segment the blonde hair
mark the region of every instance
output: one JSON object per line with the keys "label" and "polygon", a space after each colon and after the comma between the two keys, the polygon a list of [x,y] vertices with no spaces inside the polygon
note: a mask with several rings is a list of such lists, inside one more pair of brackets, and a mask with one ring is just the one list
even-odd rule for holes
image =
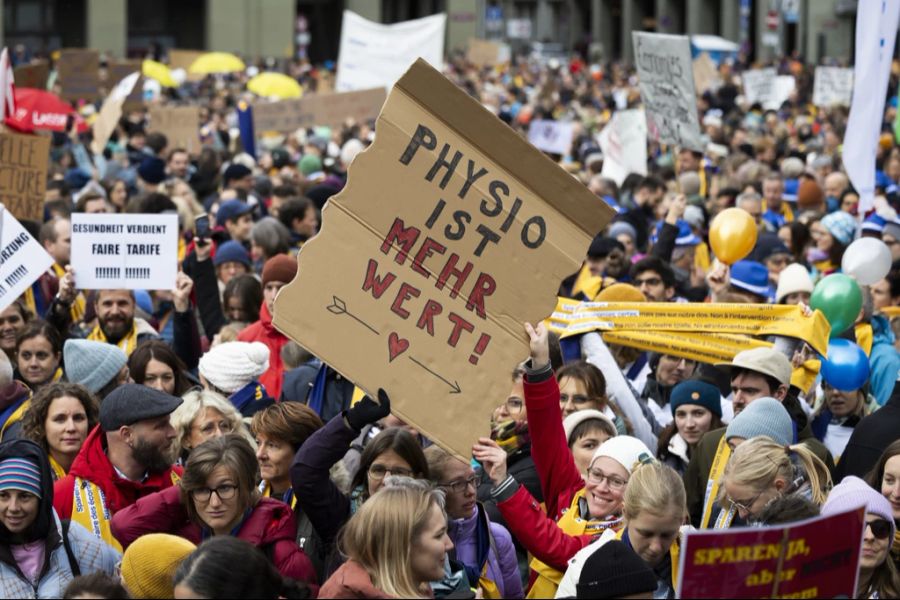
{"label": "blonde hair", "polygon": [[435,505],[443,511],[443,493],[421,485],[402,485],[391,477],[392,485],[385,487],[366,501],[344,527],[340,535],[339,546],[341,553],[362,566],[372,579],[373,585],[387,595],[402,598],[424,598],[423,590],[416,581],[411,566],[411,555],[415,539],[427,524],[432,509]]}
{"label": "blonde hair", "polygon": [[676,514],[682,517],[687,514],[685,487],[681,476],[670,467],[655,460],[651,462],[639,464],[633,471],[627,485],[623,501],[623,515],[628,520],[636,519],[641,512],[648,512],[658,516]]}
{"label": "blonde hair", "polygon": [[182,454],[185,450],[182,445],[185,439],[189,438],[194,421],[208,408],[214,409],[223,415],[231,424],[233,433],[240,435],[255,449],[255,442],[243,426],[242,416],[236,409],[224,396],[209,390],[193,390],[183,394],[183,403],[171,414],[170,421],[176,432],[176,437],[171,449],[173,462],[183,458]]}
{"label": "blonde hair", "polygon": [[[819,506],[823,504],[832,485],[831,476],[825,464],[804,445],[782,446],[766,437],[760,436],[746,441],[739,445],[726,465],[719,497],[720,505],[731,507],[724,485],[725,481],[749,487],[757,492],[761,492],[773,485],[777,478],[782,478],[788,486],[788,493],[792,493],[804,483],[809,483],[812,502]],[[791,458],[796,456],[797,464]]]}
{"label": "blonde hair", "polygon": [[435,444],[425,449],[424,452],[428,465],[429,473],[432,481],[438,483],[445,478],[447,468],[451,461],[456,461],[467,464]]}

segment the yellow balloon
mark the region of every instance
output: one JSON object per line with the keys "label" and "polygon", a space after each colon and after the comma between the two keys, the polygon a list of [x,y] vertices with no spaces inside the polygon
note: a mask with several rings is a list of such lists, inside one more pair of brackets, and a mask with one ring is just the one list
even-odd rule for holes
{"label": "yellow balloon", "polygon": [[722,262],[730,265],[746,257],[753,249],[757,240],[757,226],[752,216],[745,210],[738,208],[728,208],[717,215],[710,226],[709,239],[714,255]]}

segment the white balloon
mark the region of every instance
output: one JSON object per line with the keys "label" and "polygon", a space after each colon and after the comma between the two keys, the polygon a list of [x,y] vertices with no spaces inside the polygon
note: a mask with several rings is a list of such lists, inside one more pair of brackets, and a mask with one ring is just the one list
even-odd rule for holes
{"label": "white balloon", "polygon": [[854,277],[860,285],[873,285],[882,279],[889,273],[892,262],[892,256],[889,248],[883,241],[870,237],[863,237],[853,242],[844,253],[841,266],[844,273]]}

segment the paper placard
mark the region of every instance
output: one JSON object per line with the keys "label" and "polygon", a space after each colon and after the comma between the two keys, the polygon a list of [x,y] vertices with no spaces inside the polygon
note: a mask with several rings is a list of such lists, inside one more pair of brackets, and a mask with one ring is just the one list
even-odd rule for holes
{"label": "paper placard", "polygon": [[383,387],[391,397],[392,412],[459,456],[467,456],[498,400],[509,392],[508,371],[529,355],[529,346],[521,323],[540,321],[554,310],[558,282],[579,268],[594,232],[602,230],[614,214],[582,185],[421,59],[397,82],[378,118],[374,144],[354,159],[345,188],[324,206],[321,232],[303,246],[297,279],[281,290],[275,302],[274,325],[373,396]]}
{"label": "paper placard", "polygon": [[72,227],[71,242],[71,263],[75,272],[77,288],[90,290],[107,289],[125,289],[170,290],[174,288],[178,267],[178,216],[173,214],[96,214],[74,213],[71,218]]}
{"label": "paper placard", "polygon": [[43,204],[46,186],[50,145],[49,136],[25,135],[6,132],[0,134],[0,198],[8,211],[18,219],[27,219],[43,223]]}
{"label": "paper placard", "polygon": [[290,133],[301,127],[326,126],[338,129],[351,117],[358,123],[364,123],[376,118],[387,96],[384,87],[375,89],[323,95],[316,94],[297,99],[268,102],[260,101],[253,104],[252,109],[254,129],[257,135],[267,131]]}
{"label": "paper placard", "polygon": [[14,301],[54,263],[53,259],[35,239],[28,233],[17,219],[0,204],[0,312]]}
{"label": "paper placard", "polygon": [[82,99],[92,101],[99,99],[99,52],[95,50],[81,49],[65,49],[60,52],[60,57],[57,63],[57,81],[61,89],[61,97],[66,100],[78,100]]}
{"label": "paper placard", "polygon": [[45,60],[37,60],[25,65],[21,65],[14,68],[14,75],[15,85],[19,88],[31,88],[45,90],[49,73],[49,63]]}
{"label": "paper placard", "polygon": [[645,108],[648,133],[651,138],[663,144],[668,144],[700,151],[704,150],[697,110],[689,36],[683,36],[638,32],[632,33],[641,96]]}
{"label": "paper placard", "polygon": [[815,73],[813,97],[813,102],[816,106],[827,107],[835,105],[841,105],[850,106],[853,88],[853,68],[825,67],[816,67]]}
{"label": "paper placard", "polygon": [[783,526],[733,528],[724,530],[694,531],[687,533],[681,548],[677,598],[856,598],[857,573],[863,534],[865,508],[860,508],[845,513],[798,522]]}
{"label": "paper placard", "polygon": [[199,126],[199,107],[195,106],[165,107],[152,104],[149,111],[150,121],[148,132],[162,132],[167,138],[169,149],[184,148],[190,153],[195,153],[200,151]]}
{"label": "paper placard", "polygon": [[335,91],[342,92],[369,89],[377,87],[390,88],[415,60],[423,58],[438,69],[442,68],[443,62],[446,25],[446,14],[439,14],[419,19],[387,25],[370,21],[346,9],[343,15]]}
{"label": "paper placard", "polygon": [[598,142],[603,154],[602,176],[614,180],[620,187],[627,176],[632,173],[647,176],[647,125],[644,111],[639,109],[615,111],[611,120],[598,136]]}
{"label": "paper placard", "polygon": [[534,120],[530,122],[528,138],[529,142],[540,150],[554,154],[566,155],[570,154],[575,125],[571,122],[543,120]]}
{"label": "paper placard", "polygon": [[506,44],[474,38],[468,39],[468,45],[466,58],[471,63],[480,68],[502,64],[509,62],[511,55],[510,47]]}

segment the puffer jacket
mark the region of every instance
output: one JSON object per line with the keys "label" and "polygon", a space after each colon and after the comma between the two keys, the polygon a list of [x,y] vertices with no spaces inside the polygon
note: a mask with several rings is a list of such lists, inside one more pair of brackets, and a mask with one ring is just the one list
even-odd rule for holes
{"label": "puffer jacket", "polygon": [[257,341],[265,344],[270,349],[269,369],[258,379],[272,398],[279,398],[282,390],[284,371],[284,367],[281,357],[281,350],[289,340],[286,336],[275,328],[272,322],[272,317],[264,301],[260,311],[260,320],[245,328],[238,336],[238,341],[249,342]]}
{"label": "puffer jacket", "polygon": [[[60,598],[73,576],[73,570],[64,545],[62,524],[53,508],[52,473],[46,454],[36,443],[26,440],[14,440],[0,445],[0,461],[13,457],[33,459],[40,467],[42,488],[46,493],[40,501],[36,520],[29,530],[31,538],[23,541],[30,543],[44,541],[44,563],[36,581],[29,581],[19,568],[11,549],[12,538],[8,530],[0,524],[0,598]],[[121,555],[77,523],[68,523],[68,540],[81,574],[85,575],[100,571],[112,576]]]}
{"label": "puffer jacket", "polygon": [[894,346],[895,338],[887,319],[880,315],[874,315],[871,321],[873,332],[873,343],[869,358],[870,366],[870,389],[878,404],[883,406],[890,398],[896,381],[900,372],[900,354]]}
{"label": "puffer jacket", "polygon": [[[282,575],[300,581],[316,584],[316,576],[311,561],[296,543],[297,523],[293,512],[287,504],[271,498],[261,498],[244,519],[236,536],[263,550]],[[180,488],[172,487],[140,499],[133,505],[118,512],[112,519],[112,533],[125,548],[140,536],[150,533],[167,533],[180,536],[196,544],[201,542],[211,534],[190,520],[180,497]]]}

